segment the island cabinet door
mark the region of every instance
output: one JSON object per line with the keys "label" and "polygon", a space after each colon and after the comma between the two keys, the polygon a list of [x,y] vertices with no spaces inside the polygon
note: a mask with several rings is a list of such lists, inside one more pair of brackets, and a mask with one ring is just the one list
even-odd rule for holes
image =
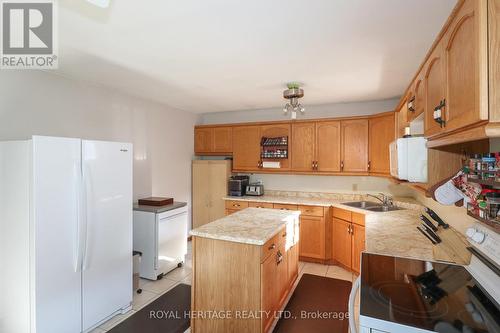
{"label": "island cabinet door", "polygon": [[273,252],[261,265],[261,309],[264,315],[262,319],[262,332],[267,332],[273,322],[274,316],[274,311],[277,309],[279,300],[277,283],[278,281],[277,277],[278,267],[276,263],[276,252]]}
{"label": "island cabinet door", "polygon": [[360,271],[361,259],[361,254],[365,249],[365,227],[352,223],[352,228],[352,270],[357,273],[361,272]]}
{"label": "island cabinet door", "polygon": [[276,260],[277,270],[277,274],[278,304],[276,310],[279,310],[286,298],[289,284],[288,281],[288,254],[285,248],[285,242],[281,242],[279,246]]}
{"label": "island cabinet door", "polygon": [[291,287],[295,281],[298,275],[298,271],[299,251],[299,246],[298,244],[294,244],[288,249],[287,253],[288,269],[288,283],[289,287]]}
{"label": "island cabinet door", "polygon": [[305,257],[323,259],[325,258],[325,226],[323,217],[309,216],[301,216],[300,221],[300,234],[299,242],[300,248],[299,252],[301,257]]}
{"label": "island cabinet door", "polygon": [[351,239],[352,241],[351,233],[351,229],[352,223],[336,218],[333,219],[334,224],[333,233],[333,238],[334,248],[335,260],[342,265],[347,268],[351,268]]}

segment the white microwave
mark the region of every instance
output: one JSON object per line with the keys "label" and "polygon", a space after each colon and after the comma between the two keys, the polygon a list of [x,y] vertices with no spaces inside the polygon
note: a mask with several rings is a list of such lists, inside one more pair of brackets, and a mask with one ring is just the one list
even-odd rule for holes
{"label": "white microwave", "polygon": [[427,140],[423,137],[409,137],[407,138],[400,138],[394,141],[390,145],[390,172],[393,177],[410,182],[419,182],[423,183],[427,182],[427,168],[428,154],[426,144]]}

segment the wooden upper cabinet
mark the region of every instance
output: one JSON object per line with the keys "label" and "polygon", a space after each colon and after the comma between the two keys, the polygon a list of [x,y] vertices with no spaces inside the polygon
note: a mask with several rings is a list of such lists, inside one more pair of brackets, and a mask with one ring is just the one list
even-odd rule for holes
{"label": "wooden upper cabinet", "polygon": [[344,172],[368,172],[368,135],[369,129],[368,119],[356,119],[354,120],[345,120],[341,121],[341,139],[342,143],[341,166],[341,170]]}
{"label": "wooden upper cabinet", "polygon": [[425,108],[425,104],[424,81],[424,77],[423,73],[419,73],[416,78],[413,87],[413,107],[414,111],[408,111],[408,121],[411,121],[424,112]]}
{"label": "wooden upper cabinet", "polygon": [[295,171],[314,171],[313,166],[315,159],[315,122],[302,122],[300,123],[293,123],[292,126],[291,158],[292,164],[292,169]]}
{"label": "wooden upper cabinet", "polygon": [[341,156],[341,128],[340,121],[327,121],[316,123],[316,151],[315,158],[317,166],[317,171],[324,172],[340,172]]}
{"label": "wooden upper cabinet", "polygon": [[265,159],[271,161],[279,161],[281,166],[280,169],[269,169],[272,170],[290,170],[290,159],[291,151],[290,147],[291,147],[290,143],[291,139],[291,124],[279,124],[265,125],[261,126],[261,137],[278,137],[287,136],[289,145],[288,150],[289,148],[288,155],[288,159]]}
{"label": "wooden upper cabinet", "polygon": [[195,128],[194,133],[194,149],[195,153],[210,153],[212,150],[212,135],[213,133],[212,128]]}
{"label": "wooden upper cabinet", "polygon": [[395,127],[394,112],[386,115],[369,119],[369,169],[370,173],[385,174],[390,174],[390,163],[389,144],[395,140]]}
{"label": "wooden upper cabinet", "polygon": [[230,153],[232,152],[232,127],[214,127],[213,130],[213,152]]}
{"label": "wooden upper cabinet", "polygon": [[396,119],[395,121],[396,125],[396,134],[398,138],[400,138],[404,136],[405,127],[409,126],[407,106],[407,100],[405,99],[401,105],[398,111],[395,115]]}
{"label": "wooden upper cabinet", "polygon": [[487,104],[481,108],[481,99],[487,103],[487,92],[481,97],[482,88],[487,89],[486,84],[480,88],[480,82],[487,82],[487,78],[482,80],[480,75],[487,76],[487,67],[481,68],[481,64],[487,64],[487,58],[480,58],[487,55],[487,46],[485,38],[481,38],[480,11],[481,1],[465,1],[454,18],[443,40],[445,51],[447,82],[446,108],[447,112],[446,129],[448,131],[464,127],[488,119]]}
{"label": "wooden upper cabinet", "polygon": [[195,154],[208,154],[212,155],[223,154],[232,154],[232,127],[228,126],[218,126],[216,127],[201,127],[195,128],[194,144],[194,148]]}
{"label": "wooden upper cabinet", "polygon": [[238,170],[247,171],[258,170],[260,166],[260,150],[261,130],[260,126],[235,126],[233,129],[233,170]]}
{"label": "wooden upper cabinet", "polygon": [[[426,98],[425,111],[425,122],[424,120],[425,127],[424,132],[425,136],[431,136],[439,133],[443,131],[443,128],[439,123],[435,121],[433,116],[435,108],[440,105],[441,101],[445,100],[446,87],[445,64],[444,53],[440,44],[438,44],[431,54],[425,66],[425,94]],[[442,111],[442,120],[446,119],[447,108],[445,107]]]}

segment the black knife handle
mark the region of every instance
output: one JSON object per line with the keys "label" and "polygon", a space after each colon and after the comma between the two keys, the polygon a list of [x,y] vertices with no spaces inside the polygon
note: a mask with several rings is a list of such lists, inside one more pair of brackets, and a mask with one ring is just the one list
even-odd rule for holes
{"label": "black knife handle", "polygon": [[427,207],[425,207],[425,210],[429,215],[432,218],[437,222],[439,226],[441,226],[445,229],[446,229],[450,226],[442,220],[433,210]]}
{"label": "black knife handle", "polygon": [[438,229],[426,216],[422,215],[420,215],[420,219],[430,228],[435,232],[439,230]]}
{"label": "black knife handle", "polygon": [[422,226],[425,230],[428,235],[437,243],[441,243],[442,241],[440,237],[430,228],[428,227],[424,224],[422,224]]}
{"label": "black knife handle", "polygon": [[424,232],[424,230],[417,226],[417,229],[430,241],[431,241],[432,244],[435,245],[437,244],[428,234]]}

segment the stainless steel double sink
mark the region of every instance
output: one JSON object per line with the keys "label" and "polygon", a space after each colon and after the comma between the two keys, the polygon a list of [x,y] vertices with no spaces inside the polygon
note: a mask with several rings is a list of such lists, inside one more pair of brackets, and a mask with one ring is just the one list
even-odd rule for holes
{"label": "stainless steel double sink", "polygon": [[368,211],[377,212],[385,212],[398,210],[402,210],[403,209],[393,205],[384,205],[380,203],[368,201],[357,201],[353,202],[349,202],[341,203],[344,205],[357,208],[363,209]]}

